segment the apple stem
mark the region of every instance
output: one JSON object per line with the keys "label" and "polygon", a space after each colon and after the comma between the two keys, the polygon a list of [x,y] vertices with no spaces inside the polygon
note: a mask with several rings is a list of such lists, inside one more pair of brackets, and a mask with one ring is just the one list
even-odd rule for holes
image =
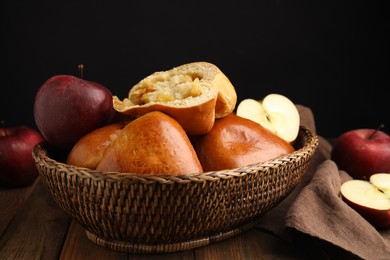
{"label": "apple stem", "polygon": [[79,64],[77,67],[80,73],[80,78],[83,79],[83,73],[84,65],[83,64]]}
{"label": "apple stem", "polygon": [[384,128],[384,124],[380,124],[378,128],[373,131],[368,137],[368,140],[372,139],[375,134],[380,130]]}

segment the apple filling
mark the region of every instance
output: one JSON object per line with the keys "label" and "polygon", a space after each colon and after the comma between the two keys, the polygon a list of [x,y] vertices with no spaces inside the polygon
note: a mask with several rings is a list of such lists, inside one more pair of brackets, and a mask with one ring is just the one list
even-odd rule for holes
{"label": "apple filling", "polygon": [[153,102],[164,102],[162,103],[173,102],[179,100],[183,100],[189,98],[194,98],[200,96],[202,93],[202,88],[201,83],[199,79],[202,78],[201,75],[191,74],[177,74],[173,71],[169,72],[159,73],[158,76],[150,77],[143,80],[141,84],[133,94],[132,92],[131,102],[138,105],[141,105]]}

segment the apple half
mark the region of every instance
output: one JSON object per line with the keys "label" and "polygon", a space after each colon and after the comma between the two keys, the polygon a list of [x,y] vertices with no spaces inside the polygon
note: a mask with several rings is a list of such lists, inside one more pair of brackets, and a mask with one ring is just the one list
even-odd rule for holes
{"label": "apple half", "polygon": [[390,227],[390,173],[378,173],[371,175],[369,181],[355,179],[344,182],[339,189],[343,200],[376,228],[386,229]]}
{"label": "apple half", "polygon": [[294,103],[284,95],[272,93],[265,96],[262,100],[246,99],[242,100],[237,107],[236,114],[239,116],[249,119],[258,123],[272,132],[290,143],[294,142],[298,135],[300,124],[300,118],[298,110]]}

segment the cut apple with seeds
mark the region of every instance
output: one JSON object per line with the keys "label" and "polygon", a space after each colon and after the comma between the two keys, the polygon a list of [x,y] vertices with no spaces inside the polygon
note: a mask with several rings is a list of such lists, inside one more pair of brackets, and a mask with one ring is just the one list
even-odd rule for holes
{"label": "cut apple with seeds", "polygon": [[370,208],[382,210],[390,209],[390,196],[384,193],[372,184],[366,181],[362,180],[351,180],[342,185],[341,192],[345,198],[346,197],[349,200],[356,203]]}
{"label": "cut apple with seeds", "polygon": [[251,120],[258,123],[283,139],[291,143],[296,139],[299,132],[300,122],[300,118],[298,110],[294,103],[288,98],[280,94],[268,94],[263,100],[245,99],[241,101],[237,107],[236,115],[237,115]]}
{"label": "cut apple with seeds", "polygon": [[[390,173],[378,173],[370,176],[370,182],[374,185],[384,193],[390,196]],[[390,199],[389,202],[390,204]]]}
{"label": "cut apple with seeds", "polygon": [[340,192],[344,201],[375,227],[382,228],[390,228],[390,173],[378,173],[372,175],[369,181],[355,179],[344,182],[340,188]]}

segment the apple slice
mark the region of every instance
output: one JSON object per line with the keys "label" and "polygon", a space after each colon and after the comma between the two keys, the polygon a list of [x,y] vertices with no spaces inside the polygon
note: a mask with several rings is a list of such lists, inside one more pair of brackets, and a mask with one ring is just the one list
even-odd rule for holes
{"label": "apple slice", "polygon": [[370,180],[370,182],[374,185],[384,193],[389,195],[390,197],[390,173],[379,173],[371,175]]}
{"label": "apple slice", "polygon": [[258,123],[283,139],[291,143],[296,139],[299,132],[300,122],[300,118],[298,110],[294,103],[288,98],[280,94],[271,93],[265,96],[263,100],[245,99],[241,101],[237,107],[236,114],[239,116],[249,119]]}
{"label": "apple slice", "polygon": [[343,200],[376,228],[390,228],[390,173],[378,173],[372,175],[369,181],[355,179],[344,182],[339,189]]}

